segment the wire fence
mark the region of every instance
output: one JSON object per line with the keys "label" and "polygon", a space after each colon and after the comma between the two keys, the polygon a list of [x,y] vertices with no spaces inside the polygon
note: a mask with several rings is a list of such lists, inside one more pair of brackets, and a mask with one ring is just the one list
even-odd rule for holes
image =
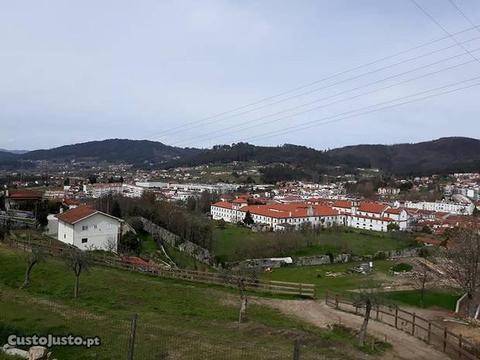
{"label": "wire fence", "polygon": [[[270,281],[249,277],[242,277],[226,273],[218,272],[206,272],[182,269],[166,269],[155,264],[134,264],[124,261],[120,258],[115,256],[108,256],[91,253],[90,258],[91,262],[96,265],[109,267],[151,275],[160,277],[229,287],[239,287],[240,282],[245,290],[263,293],[298,296],[308,298],[315,298],[315,285],[306,283],[300,283],[276,281]],[[73,248],[67,246],[61,246],[58,244],[52,244],[37,242],[30,242],[10,239],[8,243],[11,247],[15,247],[29,252],[33,246],[43,249],[47,253],[52,256],[62,256]]]}
{"label": "wire fence", "polygon": [[[463,338],[461,334],[456,334],[450,331],[445,327],[440,326],[412,312],[407,311],[396,306],[374,305],[371,316],[375,320],[391,326],[403,331],[424,341],[428,344],[454,358],[461,359],[476,360],[480,359],[480,344],[476,344]],[[352,313],[363,316],[364,307],[347,297],[327,292],[325,299],[326,304],[336,309]]]}
{"label": "wire fence", "polygon": [[[199,324],[187,332],[157,323],[153,323],[145,316],[132,315],[130,319],[121,320],[81,313],[59,314],[58,319],[48,319],[49,326],[43,326],[30,317],[28,322],[10,314],[0,313],[0,359],[3,346],[12,335],[30,337],[34,335],[40,337],[55,336],[73,336],[85,339],[96,337],[100,338],[100,345],[87,347],[83,345],[49,346],[48,351],[52,353],[52,357],[61,360],[69,359],[82,360],[199,360],[205,359],[218,360],[230,359],[235,360],[248,360],[252,359],[267,360],[340,360],[338,356],[324,354],[325,349],[311,344],[292,339],[287,334],[282,342],[270,343],[252,338],[248,341],[238,339],[231,334],[241,333],[239,329],[232,327],[230,336],[212,336]],[[26,351],[31,347],[19,344],[14,348]],[[61,305],[55,310],[48,305],[50,311],[63,311]],[[47,319],[36,319],[47,322]]]}

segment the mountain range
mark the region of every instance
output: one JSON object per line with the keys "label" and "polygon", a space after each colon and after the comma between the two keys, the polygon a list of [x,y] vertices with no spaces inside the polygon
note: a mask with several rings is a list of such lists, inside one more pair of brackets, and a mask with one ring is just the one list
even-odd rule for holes
{"label": "mountain range", "polygon": [[11,168],[38,160],[60,161],[83,160],[130,163],[139,166],[171,168],[177,166],[190,166],[217,163],[230,163],[236,161],[254,161],[261,164],[287,164],[293,167],[320,170],[331,167],[342,167],[346,169],[359,168],[378,168],[388,173],[397,174],[429,174],[456,171],[478,171],[480,167],[480,140],[462,137],[448,137],[431,141],[390,145],[360,145],[348,146],[326,151],[322,151],[302,146],[288,144],[280,146],[258,146],[246,143],[240,143],[229,145],[217,145],[210,149],[184,148],[170,146],[159,142],[143,140],[111,139],[62,146],[50,149],[36,150],[23,153],[14,153],[0,150],[0,166]]}

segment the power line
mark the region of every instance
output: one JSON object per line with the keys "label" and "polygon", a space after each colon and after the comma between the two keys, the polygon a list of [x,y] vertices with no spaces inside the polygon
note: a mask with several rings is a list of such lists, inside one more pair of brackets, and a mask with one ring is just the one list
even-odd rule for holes
{"label": "power line", "polygon": [[[204,122],[203,124],[190,127],[190,129],[205,125],[210,124],[216,123],[230,118],[248,114],[255,111],[290,100],[303,96],[312,94],[316,92],[330,88],[365,76],[369,75],[413,61],[414,61],[451,48],[457,47],[457,45],[450,45],[450,46],[440,49],[435,50],[421,55],[402,60],[402,61],[392,64],[351,77],[321,87],[315,88],[299,94],[293,95],[275,102],[264,105],[248,110],[225,117],[221,119],[213,119],[209,121]],[[171,145],[183,144],[186,141],[180,141]],[[478,37],[465,41],[466,42],[470,42],[478,39]],[[289,110],[285,110],[274,114],[276,114],[284,112]],[[265,118],[261,117],[255,120]],[[177,133],[175,131],[171,134]],[[273,115],[269,115],[268,117]]]}
{"label": "power line", "polygon": [[[293,126],[262,134],[252,137],[240,140],[241,142],[246,141],[251,141],[252,139],[265,138],[284,134],[307,129],[320,125],[336,122],[347,119],[380,111],[424,100],[435,97],[452,93],[477,86],[480,86],[480,82],[470,85],[425,96],[396,104],[388,105],[387,104],[430,92],[439,90],[475,80],[479,80],[480,76],[475,77],[447,85],[437,88],[424,91],[414,94],[398,98],[388,101],[364,107],[350,111],[304,123],[301,127]],[[387,105],[376,109],[362,111],[379,105]],[[340,119],[336,117],[341,116]]]}
{"label": "power line", "polygon": [[415,0],[411,0],[416,6],[419,9],[434,23],[444,32],[454,40],[458,46],[459,46],[474,59],[478,62],[480,63],[480,60],[476,57],[462,44],[438,21],[424,8]]}
{"label": "power line", "polygon": [[310,87],[317,84],[334,78],[378,63],[416,50],[436,43],[457,35],[470,31],[474,29],[479,29],[480,25],[474,25],[473,27],[465,29],[447,36],[441,37],[396,53],[378,59],[370,62],[347,69],[303,85],[287,90],[271,96],[265,97],[253,102],[200,119],[188,122],[160,132],[153,135],[162,137],[169,134],[173,131],[177,132],[178,130],[216,118],[226,115],[230,113],[248,108],[290,93]]}
{"label": "power line", "polygon": [[[469,18],[461,8],[452,0],[448,0],[450,4],[454,7],[467,22],[474,25],[473,21]],[[476,30],[480,32],[480,29],[476,28]]]}
{"label": "power line", "polygon": [[[453,56],[436,61],[404,72],[386,77],[361,86],[339,92],[335,94],[317,99],[313,101],[274,113],[246,121],[243,121],[240,126],[236,124],[196,136],[191,137],[183,141],[174,143],[171,145],[187,144],[194,140],[200,140],[211,137],[212,135],[235,129],[238,131],[242,131],[259,126],[293,117],[322,108],[335,104],[343,102],[367,95],[422,78],[465,65],[473,62],[475,60],[472,60],[451,66],[443,68],[442,69],[408,79],[395,84],[383,87],[378,89],[335,101],[296,113],[288,115],[265,122],[258,123],[258,121],[287,112],[301,108],[325,100],[354,91],[362,89],[391,79],[405,75],[455,58],[467,55],[464,53]],[[244,127],[244,125],[254,123],[254,126]],[[476,48],[474,52],[479,51],[480,48]]]}

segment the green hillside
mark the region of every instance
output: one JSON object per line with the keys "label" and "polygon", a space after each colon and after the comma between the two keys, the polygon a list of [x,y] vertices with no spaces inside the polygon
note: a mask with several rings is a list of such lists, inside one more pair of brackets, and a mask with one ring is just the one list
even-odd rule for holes
{"label": "green hillside", "polygon": [[138,323],[135,359],[291,359],[293,339],[301,339],[303,359],[316,359],[323,355],[347,359],[358,358],[359,350],[352,334],[341,329],[322,330],[285,316],[273,309],[251,303],[248,309],[248,320],[239,327],[237,323],[239,296],[236,291],[203,285],[160,279],[124,271],[93,267],[81,277],[80,298],[75,301],[72,297],[73,275],[59,259],[49,258],[33,270],[31,287],[20,291],[24,270],[24,255],[0,244],[0,342],[4,343],[8,334],[69,334],[100,337],[103,345],[98,348],[57,347],[52,350],[58,359],[126,359],[130,319],[133,313],[138,313]]}

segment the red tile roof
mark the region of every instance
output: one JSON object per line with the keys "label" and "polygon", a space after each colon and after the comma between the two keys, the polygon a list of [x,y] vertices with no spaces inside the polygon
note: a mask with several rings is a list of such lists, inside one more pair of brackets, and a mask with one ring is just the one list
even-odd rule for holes
{"label": "red tile roof", "polygon": [[386,210],[387,206],[387,205],[380,203],[371,202],[367,202],[363,201],[364,202],[361,202],[359,207],[358,210],[363,212],[376,213],[381,213]]}
{"label": "red tile roof", "polygon": [[[251,215],[252,214],[274,218],[297,218],[308,217],[307,212],[309,207],[301,203],[295,204],[281,204],[259,205],[255,205],[245,206],[240,209],[240,211],[245,212],[250,211]],[[334,216],[339,215],[337,211],[328,206],[322,205],[312,205],[313,212],[313,216],[319,217],[322,216]]]}
{"label": "red tile roof", "polygon": [[229,202],[224,201],[220,201],[211,205],[214,206],[228,209],[232,209],[232,206],[233,204]]}
{"label": "red tile roof", "polygon": [[77,222],[98,212],[98,211],[88,206],[79,206],[79,207],[72,209],[60,214],[56,215],[57,218],[61,221],[71,224],[73,224]]}
{"label": "red tile roof", "polygon": [[403,209],[397,208],[389,208],[384,212],[391,214],[397,214],[397,215],[401,213]]}
{"label": "red tile roof", "polygon": [[338,200],[333,203],[333,207],[346,208],[350,209],[353,206],[352,201],[346,200]]}
{"label": "red tile roof", "polygon": [[41,192],[29,190],[12,190],[14,191],[9,191],[7,198],[19,200],[37,200],[41,199],[43,195]]}

